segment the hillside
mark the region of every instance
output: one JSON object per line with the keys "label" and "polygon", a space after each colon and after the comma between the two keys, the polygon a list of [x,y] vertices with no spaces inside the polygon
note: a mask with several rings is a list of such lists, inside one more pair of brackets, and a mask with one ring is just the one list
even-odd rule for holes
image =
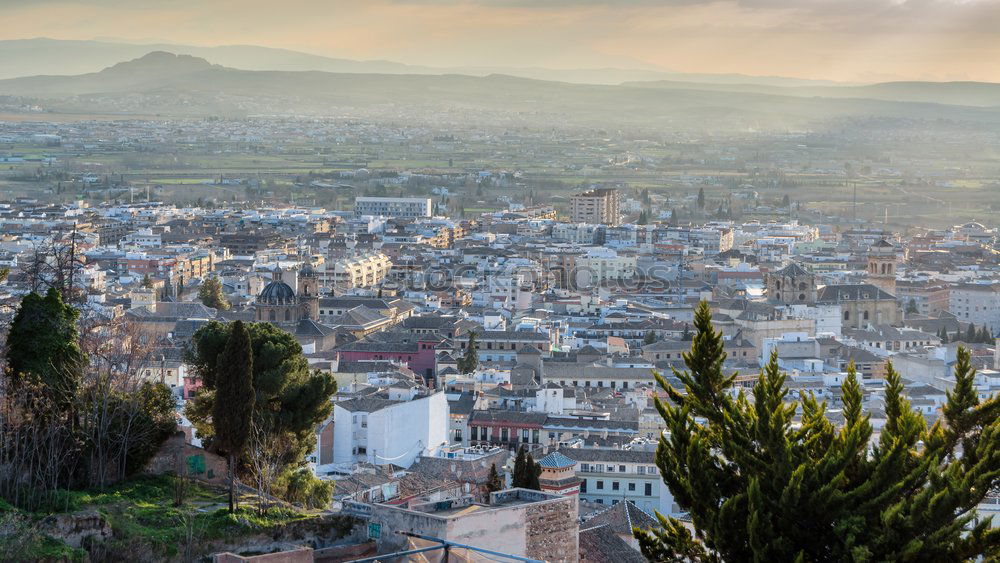
{"label": "hillside", "polygon": [[1000,107],[1000,84],[979,82],[891,82],[859,86],[779,86],[747,83],[729,84],[714,84],[666,80],[665,81],[629,82],[622,84],[628,87],[661,89],[665,90],[696,89],[735,93],[752,93],[799,97],[815,97],[841,99],[849,98],[958,105],[985,107]]}
{"label": "hillside", "polygon": [[[982,107],[850,97],[811,97],[785,92],[796,88],[766,87],[766,91],[740,91],[737,86],[685,84],[681,87],[657,87],[642,83],[619,86],[564,83],[499,75],[486,76],[332,73],[312,71],[246,71],[215,65],[196,57],[156,52],[96,72],[73,76],[35,76],[0,81],[0,94],[41,100],[42,105],[53,111],[206,115],[287,114],[335,115],[352,114],[438,117],[446,113],[486,119],[491,116],[540,123],[552,122],[607,126],[634,124],[661,126],[695,126],[733,130],[797,128],[838,117],[871,116],[916,119],[945,119],[982,123],[1000,123],[1000,109]],[[944,99],[955,90],[944,86],[938,99]]]}
{"label": "hillside", "polygon": [[383,60],[355,60],[322,56],[290,50],[252,45],[230,45],[210,47],[176,44],[138,44],[102,41],[37,38],[0,41],[0,79],[37,75],[71,75],[95,72],[121,61],[134,59],[153,51],[165,51],[203,58],[223,66],[246,70],[316,71],[340,73],[411,74],[461,74],[475,76],[495,74],[578,83],[617,84],[626,81],[685,80],[709,83],[747,83],[785,86],[820,85],[828,82],[779,77],[757,77],[733,74],[683,74],[654,69],[595,68],[557,69],[536,67],[466,66],[445,68],[407,64]]}

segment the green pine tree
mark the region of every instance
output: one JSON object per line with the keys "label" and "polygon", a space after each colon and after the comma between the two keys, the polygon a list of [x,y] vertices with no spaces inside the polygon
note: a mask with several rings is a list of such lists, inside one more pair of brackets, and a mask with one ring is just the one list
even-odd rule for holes
{"label": "green pine tree", "polygon": [[198,291],[198,297],[202,304],[208,307],[224,311],[229,310],[231,306],[226,297],[219,279],[213,275],[204,280]]}
{"label": "green pine tree", "polygon": [[946,330],[944,326],[942,326],[940,330],[938,335],[940,339],[942,344],[945,344],[949,342],[949,338]]}
{"label": "green pine tree", "polygon": [[491,466],[489,475],[485,486],[488,492],[496,492],[504,489],[503,481],[500,476],[495,463],[494,462]]}
{"label": "green pine tree", "polygon": [[[307,455],[315,449],[317,426],[328,419],[332,411],[331,397],[336,393],[336,383],[331,374],[310,369],[301,347],[292,335],[268,322],[245,324],[250,336],[253,353],[253,387],[256,397],[255,422],[264,433],[283,444],[281,463],[286,469],[302,465]],[[214,440],[213,414],[221,368],[217,360],[226,347],[235,323],[211,321],[193,334],[190,350],[186,359],[203,383],[202,389],[186,403],[185,414],[191,420],[199,435],[211,445]]]}
{"label": "green pine tree", "polygon": [[141,287],[149,289],[150,288],[152,288],[152,281],[149,275],[145,274],[142,279],[141,283]]}
{"label": "green pine tree", "polygon": [[477,369],[478,365],[477,338],[477,333],[473,331],[469,333],[467,346],[463,355],[457,362],[457,367],[460,373],[465,374],[472,373]]}
{"label": "green pine tree", "polygon": [[989,519],[977,521],[975,508],[1000,482],[1000,400],[977,401],[968,351],[960,347],[953,390],[949,392],[941,421],[928,429],[921,414],[904,398],[900,374],[887,364],[885,399],[886,422],[877,442],[871,445],[872,425],[862,409],[862,392],[852,363],[842,387],[843,425],[838,428],[827,418],[825,405],[809,394],[797,402],[786,402],[785,374],[779,370],[776,353],[761,372],[750,394],[732,392],[735,375],[726,375],[722,367],[726,356],[721,334],[713,329],[708,305],[701,302],[696,312],[692,350],[684,355],[687,371],[673,371],[684,390],[675,389],[658,373],[655,377],[669,399],[654,401],[667,426],[656,453],[656,463],[677,504],[689,514],[694,533],[678,520],[657,514],[660,528],[634,531],[644,555],[652,561],[881,561],[894,560],[957,561],[1000,556],[1000,529],[991,529]]}
{"label": "green pine tree", "polygon": [[968,343],[976,343],[979,334],[974,324],[970,323],[967,328],[964,342]]}
{"label": "green pine tree", "polygon": [[249,436],[254,413],[255,397],[253,382],[253,351],[249,332],[242,321],[235,321],[222,354],[218,356],[218,368],[215,392],[215,400],[212,418],[214,429],[214,445],[224,451],[227,457],[229,480],[229,513],[234,512],[236,501],[235,487],[237,463]]}
{"label": "green pine tree", "polygon": [[919,310],[916,303],[915,299],[911,298],[908,302],[907,307],[905,311],[907,315],[919,314]]}
{"label": "green pine tree", "polygon": [[6,355],[8,371],[15,384],[27,381],[42,384],[59,408],[68,409],[75,399],[88,361],[86,354],[80,348],[76,323],[79,314],[77,310],[64,302],[60,293],[54,288],[50,288],[44,297],[33,292],[24,297],[11,323],[7,337]]}
{"label": "green pine tree", "polygon": [[653,344],[656,340],[656,335],[654,331],[649,331],[645,333],[643,340],[643,345],[648,345]]}

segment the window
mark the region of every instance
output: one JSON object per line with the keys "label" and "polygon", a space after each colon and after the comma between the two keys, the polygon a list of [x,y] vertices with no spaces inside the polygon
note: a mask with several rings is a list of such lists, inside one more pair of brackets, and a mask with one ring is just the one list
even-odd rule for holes
{"label": "window", "polygon": [[628,484],[628,491],[633,492],[636,490],[636,486],[635,483],[631,482],[629,483]]}
{"label": "window", "polygon": [[603,480],[600,480],[596,481],[596,488],[599,490],[603,490],[604,486],[604,484]]}
{"label": "window", "polygon": [[627,470],[626,469],[625,465],[619,465],[619,467],[618,471],[623,473]]}
{"label": "window", "polygon": [[604,465],[602,464],[596,464],[595,472],[604,472]]}
{"label": "window", "polygon": [[865,310],[863,313],[863,319],[865,320],[869,320],[869,311]]}
{"label": "window", "polygon": [[540,431],[537,429],[533,429],[532,432],[532,443],[536,444],[540,443]]}
{"label": "window", "polygon": [[527,429],[523,429],[521,434],[522,438],[521,436],[522,441],[527,442],[529,441],[530,431]]}
{"label": "window", "polygon": [[461,442],[463,441],[462,430],[460,429],[456,429],[455,431],[454,440],[457,442]]}
{"label": "window", "polygon": [[641,475],[645,474],[645,470],[646,468],[647,467],[639,465],[641,466],[637,466],[637,473]]}
{"label": "window", "polygon": [[850,312],[848,311],[844,311],[843,316],[843,320],[847,321],[850,320]]}
{"label": "window", "polygon": [[644,495],[647,496],[651,496],[652,494],[652,484],[647,482],[644,486]]}
{"label": "window", "polygon": [[501,431],[501,441],[506,442],[509,440],[509,432],[507,428],[502,428]]}
{"label": "window", "polygon": [[587,491],[587,480],[583,479],[581,483],[580,490],[581,493],[586,493]]}
{"label": "window", "polygon": [[616,481],[612,482],[612,489],[613,491],[617,491],[620,490],[620,483]]}

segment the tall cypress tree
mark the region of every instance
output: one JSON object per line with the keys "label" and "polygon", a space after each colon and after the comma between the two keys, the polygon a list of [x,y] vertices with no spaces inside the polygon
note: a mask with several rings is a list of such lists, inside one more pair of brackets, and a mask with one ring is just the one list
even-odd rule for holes
{"label": "tall cypress tree", "polygon": [[477,337],[477,333],[473,331],[469,333],[469,335],[466,349],[463,355],[457,362],[457,366],[460,373],[465,374],[474,372],[478,366]]}
{"label": "tall cypress tree", "polygon": [[993,339],[992,333],[985,323],[980,329],[980,333],[979,342],[984,343],[991,343]]}
{"label": "tall cypress tree", "polygon": [[521,446],[517,452],[512,477],[512,486],[515,488],[524,487],[527,481],[526,460],[526,454],[524,446]]}
{"label": "tall cypress tree", "polygon": [[975,343],[978,338],[978,332],[974,324],[970,323],[967,328],[965,339],[965,343]]}
{"label": "tall cypress tree", "polygon": [[661,437],[655,461],[677,504],[690,515],[694,533],[678,520],[657,514],[660,528],[634,531],[644,555],[651,560],[734,561],[865,561],[902,560],[953,561],[995,557],[1000,551],[1000,530],[990,528],[990,519],[976,522],[976,507],[1000,482],[1000,399],[977,400],[968,350],[960,348],[953,389],[948,393],[942,419],[928,429],[922,416],[905,400],[901,376],[887,363],[885,399],[886,422],[877,441],[872,443],[872,426],[862,407],[862,390],[852,363],[842,386],[843,424],[839,429],[827,417],[825,404],[808,395],[797,402],[786,402],[785,378],[774,353],[758,377],[751,396],[732,392],[734,376],[723,373],[724,350],[721,335],[713,329],[708,305],[702,302],[695,313],[696,330],[691,351],[683,356],[688,370],[673,372],[685,389],[675,389],[658,373],[655,377],[670,401],[654,400],[668,431]]}
{"label": "tall cypress tree", "polygon": [[253,355],[249,331],[242,321],[235,321],[225,348],[218,358],[216,393],[212,418],[215,434],[215,444],[226,453],[229,477],[229,512],[233,512],[237,502],[235,491],[235,478],[236,464],[249,436],[254,411],[255,395],[253,384]]}
{"label": "tall cypress tree", "polygon": [[540,483],[539,479],[541,472],[541,468],[539,463],[535,462],[533,457],[529,452],[526,456],[524,470],[525,474],[523,487],[529,489],[536,490],[540,490]]}
{"label": "tall cypress tree", "polygon": [[492,463],[486,485],[487,492],[496,492],[503,489],[503,482],[500,476],[495,463]]}

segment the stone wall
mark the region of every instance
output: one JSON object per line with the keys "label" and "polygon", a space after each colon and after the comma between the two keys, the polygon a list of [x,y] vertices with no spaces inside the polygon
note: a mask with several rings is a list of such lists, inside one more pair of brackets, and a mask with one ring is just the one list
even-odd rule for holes
{"label": "stone wall", "polygon": [[525,511],[526,527],[525,531],[527,542],[525,555],[530,558],[553,562],[562,561],[576,561],[578,557],[578,526],[576,521],[578,510],[576,505],[577,497],[573,495],[560,500],[526,505]]}
{"label": "stone wall", "polygon": [[241,556],[227,552],[216,554],[213,557],[214,563],[310,563],[314,562],[313,549],[306,547],[302,547],[297,549],[253,556]]}

